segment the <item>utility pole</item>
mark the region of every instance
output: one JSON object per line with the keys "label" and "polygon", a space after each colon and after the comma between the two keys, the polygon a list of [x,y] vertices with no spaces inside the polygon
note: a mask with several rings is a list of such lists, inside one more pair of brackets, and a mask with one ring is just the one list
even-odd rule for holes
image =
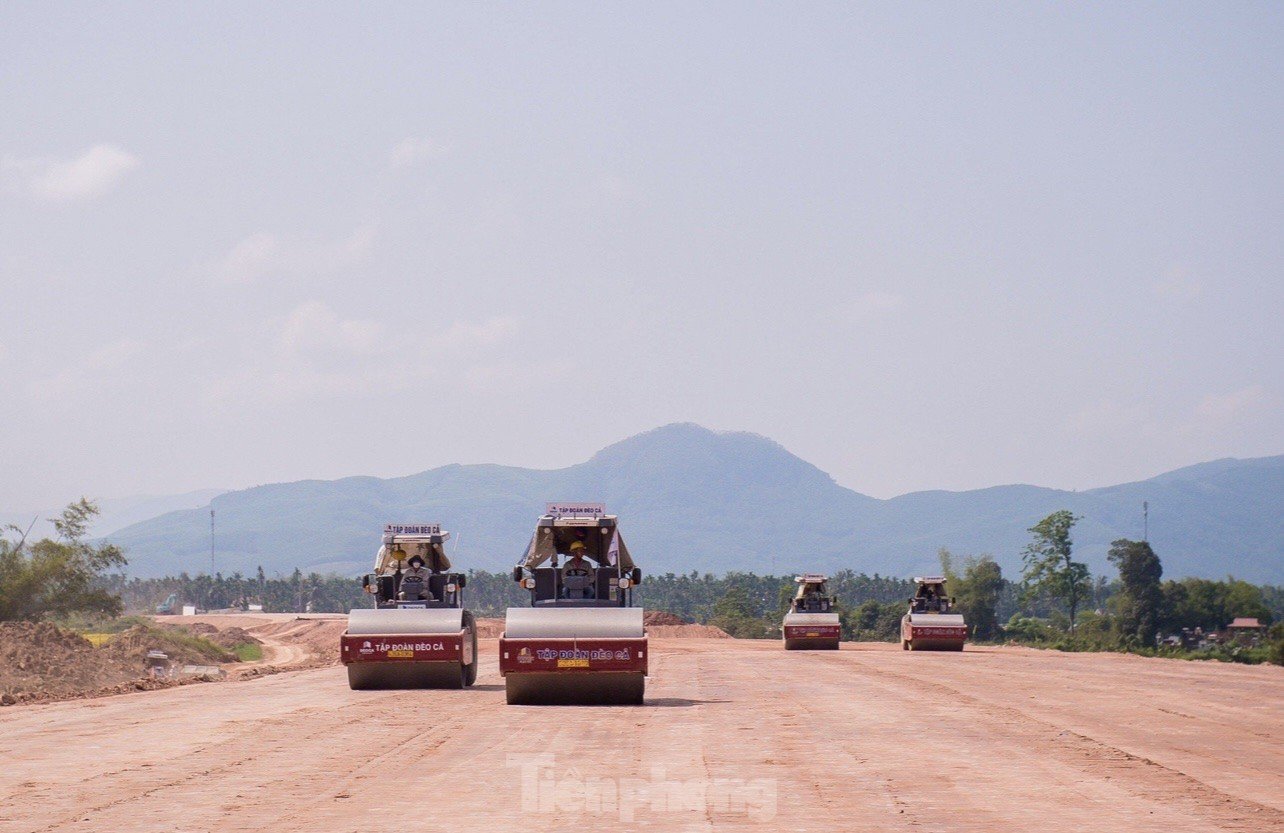
{"label": "utility pole", "polygon": [[215,574],[215,511],[211,505],[210,514],[210,573],[211,579]]}
{"label": "utility pole", "polygon": [[1143,501],[1143,542],[1148,542],[1148,501]]}

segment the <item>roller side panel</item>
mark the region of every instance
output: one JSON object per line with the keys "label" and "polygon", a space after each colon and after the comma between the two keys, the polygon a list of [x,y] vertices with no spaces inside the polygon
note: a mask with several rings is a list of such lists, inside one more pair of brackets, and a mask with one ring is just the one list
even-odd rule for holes
{"label": "roller side panel", "polygon": [[841,625],[784,625],[782,636],[786,650],[838,650],[841,634]]}
{"label": "roller side panel", "polygon": [[452,662],[466,665],[472,662],[473,642],[468,632],[463,630],[455,634],[410,635],[406,634],[345,634],[341,637],[340,658],[343,664],[361,663],[430,662]]}
{"label": "roller side panel", "polygon": [[903,646],[913,651],[963,651],[967,636],[967,626],[958,624],[938,625],[921,624],[911,621],[908,616],[902,619],[901,635]]}
{"label": "roller side panel", "polygon": [[647,637],[605,639],[583,638],[531,638],[511,639],[503,634],[499,646],[499,662],[501,674],[520,673],[585,674],[614,672],[647,675]]}

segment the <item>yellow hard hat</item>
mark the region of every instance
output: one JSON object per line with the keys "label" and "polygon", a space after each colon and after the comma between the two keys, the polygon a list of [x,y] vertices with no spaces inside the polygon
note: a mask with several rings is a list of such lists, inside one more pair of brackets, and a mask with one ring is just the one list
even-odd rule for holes
{"label": "yellow hard hat", "polygon": [[569,551],[572,552],[585,549],[584,543],[580,541],[576,541],[570,544]]}

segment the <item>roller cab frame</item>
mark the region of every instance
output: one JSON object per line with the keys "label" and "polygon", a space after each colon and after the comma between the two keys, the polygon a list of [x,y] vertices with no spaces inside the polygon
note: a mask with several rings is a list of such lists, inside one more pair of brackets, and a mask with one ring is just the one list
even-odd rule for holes
{"label": "roller cab frame", "polygon": [[909,599],[909,608],[901,621],[901,641],[903,649],[917,651],[962,651],[968,635],[968,629],[963,616],[954,611],[954,599],[946,594],[944,576],[927,576],[914,578],[917,585],[915,596]]}
{"label": "roller cab frame", "polygon": [[[346,667],[351,689],[383,688],[462,688],[475,683],[478,665],[476,623],[464,602],[465,574],[453,572],[443,546],[450,536],[437,525],[389,525],[385,527],[382,544],[376,556],[374,572],[362,577],[362,585],[373,600],[374,609],[355,609],[350,612],[348,628],[340,638],[340,660]],[[427,575],[421,578],[408,571],[408,560],[417,555],[424,559]]]}
{"label": "roller cab frame", "polygon": [[[633,607],[633,592],[642,577],[620,535],[617,516],[606,514],[601,504],[549,504],[546,513],[540,517],[528,548],[513,570],[513,579],[530,594],[530,607],[508,609],[499,645],[499,670],[505,681],[507,701],[511,704],[619,705],[643,703],[648,664],[648,644],[641,607]],[[576,567],[570,553],[579,551],[587,566]]]}
{"label": "roller cab frame", "polygon": [[838,650],[841,636],[841,623],[837,608],[837,598],[829,594],[827,585],[828,577],[822,574],[805,574],[795,578],[798,588],[782,624],[782,638],[785,650]]}

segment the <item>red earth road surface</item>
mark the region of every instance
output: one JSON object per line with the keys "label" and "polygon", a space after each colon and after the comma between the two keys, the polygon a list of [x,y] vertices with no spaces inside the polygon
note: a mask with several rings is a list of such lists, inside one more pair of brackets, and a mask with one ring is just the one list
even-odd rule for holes
{"label": "red earth road surface", "polygon": [[[0,713],[0,831],[232,831],[593,830],[974,831],[978,833],[1284,831],[1284,669],[1012,648],[970,648],[963,653],[905,653],[896,645],[844,644],[839,652],[785,652],[778,642],[713,639],[652,639],[646,707],[507,707],[492,638],[483,640],[479,685],[463,691],[350,691],[340,666],[311,667],[250,679],[88,700],[11,707]],[[318,624],[254,615],[220,618],[269,640],[264,663],[280,667],[329,661],[316,652],[342,629],[342,619]]]}

